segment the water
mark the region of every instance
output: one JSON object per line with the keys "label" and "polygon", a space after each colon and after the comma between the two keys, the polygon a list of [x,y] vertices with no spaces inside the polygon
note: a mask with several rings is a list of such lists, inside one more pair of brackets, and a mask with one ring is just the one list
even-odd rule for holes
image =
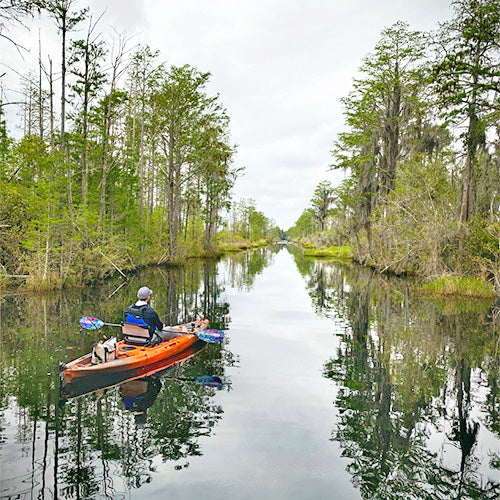
{"label": "water", "polygon": [[[80,292],[46,295],[4,294],[0,304],[1,347],[0,444],[1,498],[40,498],[325,499],[498,498],[500,494],[500,344],[496,304],[433,301],[419,294],[413,282],[386,278],[362,268],[304,258],[298,248],[263,249],[213,262],[192,261],[186,268],[146,270],[122,286],[119,280]],[[61,387],[56,365],[88,352],[100,334],[77,329],[80,316],[92,315],[116,323],[142,283],[154,289],[154,308],[171,324],[205,314],[213,327],[226,330],[224,344],[196,345],[177,365],[135,380],[102,380]]]}

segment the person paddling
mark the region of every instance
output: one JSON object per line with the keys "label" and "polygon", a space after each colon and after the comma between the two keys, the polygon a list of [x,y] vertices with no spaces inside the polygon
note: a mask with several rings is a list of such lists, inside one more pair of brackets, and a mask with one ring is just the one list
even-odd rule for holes
{"label": "person paddling", "polygon": [[128,321],[126,316],[131,315],[137,319],[140,318],[147,324],[151,333],[159,336],[163,340],[168,340],[181,335],[181,334],[170,330],[166,331],[162,331],[167,327],[161,321],[156,311],[150,306],[151,296],[153,292],[148,286],[144,286],[138,289],[137,296],[138,300],[124,311],[126,321]]}
{"label": "person paddling", "polygon": [[125,315],[130,314],[137,316],[143,319],[145,323],[149,326],[151,331],[161,331],[164,326],[155,310],[150,305],[152,291],[148,286],[144,286],[138,289],[137,296],[138,300],[125,310]]}

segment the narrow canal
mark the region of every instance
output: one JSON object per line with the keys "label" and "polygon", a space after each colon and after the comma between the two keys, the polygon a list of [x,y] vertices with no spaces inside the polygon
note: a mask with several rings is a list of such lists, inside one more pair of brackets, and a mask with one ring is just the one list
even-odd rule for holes
{"label": "narrow canal", "polygon": [[[361,499],[492,499],[500,496],[500,313],[493,303],[432,300],[420,294],[412,281],[385,277],[366,269],[333,262],[309,260],[295,247],[276,247],[230,256],[217,261],[192,261],[185,268],[145,270],[124,284],[112,280],[98,287],[70,293],[42,295],[3,292],[0,296],[1,368],[0,417],[0,498]],[[92,314],[115,324],[142,284],[153,289],[153,306],[170,324],[205,315],[213,327],[226,330],[223,344],[197,344],[172,365],[146,377],[70,387],[60,384],[57,365],[89,352],[100,333],[79,330],[78,318]],[[110,327],[103,334],[110,336],[117,332]]]}

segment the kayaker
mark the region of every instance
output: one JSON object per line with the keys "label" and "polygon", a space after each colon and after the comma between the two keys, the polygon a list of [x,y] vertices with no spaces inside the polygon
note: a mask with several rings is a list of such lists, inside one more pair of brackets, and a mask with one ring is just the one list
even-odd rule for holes
{"label": "kayaker", "polygon": [[150,305],[152,291],[148,286],[144,286],[138,289],[137,296],[138,300],[125,310],[125,316],[129,313],[135,316],[138,315],[149,326],[151,331],[161,331],[164,326],[155,310]]}
{"label": "kayaker", "polygon": [[149,327],[151,332],[159,336],[163,340],[168,340],[181,335],[181,333],[172,332],[171,330],[165,331],[162,330],[167,327],[161,321],[156,311],[150,305],[152,291],[148,286],[144,286],[138,289],[137,296],[138,300],[125,310],[125,319],[129,313],[130,314],[137,318],[138,317],[142,319]]}

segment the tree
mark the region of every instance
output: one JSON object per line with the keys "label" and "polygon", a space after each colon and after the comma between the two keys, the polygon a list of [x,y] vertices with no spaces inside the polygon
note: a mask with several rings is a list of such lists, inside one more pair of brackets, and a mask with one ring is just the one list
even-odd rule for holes
{"label": "tree", "polygon": [[44,7],[53,18],[61,35],[61,122],[60,126],[61,140],[60,150],[64,152],[65,148],[65,130],[66,108],[66,45],[67,35],[87,16],[88,8],[75,12],[70,11],[77,0],[51,0],[44,3]]}
{"label": "tree", "polygon": [[466,129],[463,136],[465,156],[465,163],[462,175],[462,193],[459,210],[460,222],[466,222],[479,208],[477,196],[479,178],[487,173],[479,171],[479,149],[485,150],[486,141],[486,130],[492,123],[488,114],[498,106],[497,94],[500,90],[500,0],[457,0],[453,2],[455,13],[454,19],[442,25],[437,41],[438,51],[438,58],[433,70],[438,98],[446,116],[453,123],[466,123]]}
{"label": "tree", "polygon": [[234,150],[228,143],[227,134],[228,119],[225,115],[207,117],[207,124],[201,127],[198,137],[198,144],[195,163],[197,172],[201,179],[201,192],[204,196],[203,216],[205,224],[204,249],[208,251],[212,250],[213,242],[217,233],[217,225],[221,209],[227,208],[228,196],[234,183],[236,172],[230,168],[231,161]]}
{"label": "tree", "polygon": [[200,72],[186,65],[181,67],[172,67],[161,85],[159,92],[153,96],[155,114],[159,121],[161,146],[165,159],[164,166],[160,168],[164,176],[168,223],[168,255],[172,257],[176,254],[178,237],[181,220],[181,198],[182,188],[187,179],[184,174],[195,147],[193,140],[206,115],[220,112],[220,108],[217,102],[217,97],[211,99],[204,93],[204,88],[211,74]]}
{"label": "tree", "polygon": [[414,137],[422,134],[425,122],[427,85],[423,68],[424,42],[423,35],[416,31],[410,31],[406,23],[399,22],[384,30],[373,54],[366,57],[360,70],[363,77],[354,80],[354,90],[343,100],[348,131],[340,134],[334,146],[333,155],[335,161],[331,168],[349,169],[355,182],[353,189],[356,232],[365,229],[370,248],[370,216],[374,211],[379,199],[392,191],[395,186],[398,164],[414,150]]}
{"label": "tree", "polygon": [[286,232],[288,236],[293,239],[299,239],[305,236],[312,234],[315,228],[312,209],[308,208],[303,211],[303,212],[292,227]]}
{"label": "tree", "polygon": [[325,225],[327,217],[328,217],[333,200],[332,196],[333,192],[333,187],[329,181],[321,181],[315,189],[311,203],[314,216],[319,226],[319,231],[324,231],[326,227]]}
{"label": "tree", "polygon": [[[38,48],[38,72],[28,72],[22,82],[23,100],[20,104],[25,136],[19,141],[9,138],[3,112],[8,102],[0,101],[0,187],[11,207],[17,197],[29,200],[30,219],[24,222],[23,202],[12,221],[7,212],[2,212],[1,229],[6,257],[1,259],[2,273],[25,272],[28,287],[42,289],[98,279],[122,267],[162,262],[164,258],[175,259],[213,249],[222,211],[229,206],[230,193],[238,171],[231,165],[234,149],[229,140],[229,119],[217,96],[209,96],[205,88],[210,76],[186,65],[168,70],[157,62],[158,53],[141,46],[129,62],[126,48],[127,40],[121,37],[110,46],[99,38],[95,18],[89,16],[87,29],[81,37],[69,37],[88,16],[88,9],[77,10],[77,0],[17,2],[0,0],[0,24],[5,24],[31,12],[33,5],[48,12],[61,37],[61,112],[60,135],[54,120],[54,81],[51,58],[47,70],[42,63],[42,44]],[[122,87],[120,78],[128,68],[128,82]],[[48,92],[42,88],[43,72],[48,80]],[[105,65],[104,58],[108,52],[111,56]],[[179,242],[181,231],[185,241]]]}
{"label": "tree", "polygon": [[82,163],[81,190],[81,197],[82,205],[84,209],[87,203],[88,179],[88,164],[87,160],[88,140],[89,108],[92,98],[96,97],[98,91],[100,90],[106,79],[106,75],[101,68],[102,59],[105,54],[105,50],[103,46],[103,42],[97,42],[98,37],[93,37],[93,33],[97,23],[92,23],[92,17],[90,17],[86,39],[72,41],[70,48],[70,56],[68,63],[71,73],[76,76],[76,82],[71,88],[82,100],[81,122],[82,144],[81,165]]}
{"label": "tree", "polygon": [[[148,141],[151,145],[151,157],[154,153],[155,144],[158,140],[158,130],[155,126],[152,107],[152,95],[159,91],[158,87],[163,76],[163,65],[157,63],[158,51],[153,52],[148,46],[142,46],[137,49],[131,60],[129,72],[129,92],[130,98],[129,102],[131,127],[128,154],[137,167],[139,183],[139,214],[142,222],[145,214],[147,220],[153,207],[151,197],[153,193],[150,182],[154,177],[154,163],[150,165],[149,171],[147,171],[147,153],[146,148]],[[145,210],[145,205],[148,201],[148,210]]]}

